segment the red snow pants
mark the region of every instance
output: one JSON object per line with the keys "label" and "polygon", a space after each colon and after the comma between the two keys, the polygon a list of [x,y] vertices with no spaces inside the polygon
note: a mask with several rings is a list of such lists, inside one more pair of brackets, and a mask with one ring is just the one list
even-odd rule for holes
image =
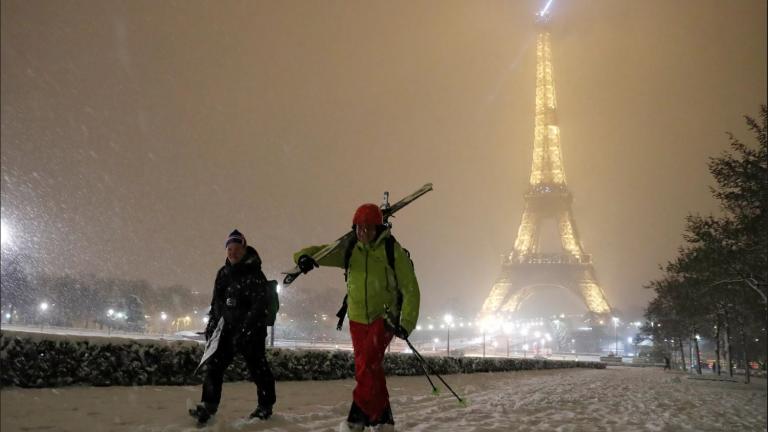
{"label": "red snow pants", "polygon": [[378,319],[369,324],[365,324],[349,321],[350,330],[354,352],[356,386],[353,392],[353,400],[371,421],[378,420],[389,403],[388,394],[383,366],[383,360],[386,349],[393,337],[393,333],[384,326],[384,319]]}

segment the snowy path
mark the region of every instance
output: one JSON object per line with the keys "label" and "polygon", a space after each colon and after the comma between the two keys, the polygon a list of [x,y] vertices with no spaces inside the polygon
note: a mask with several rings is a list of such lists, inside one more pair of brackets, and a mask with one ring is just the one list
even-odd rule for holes
{"label": "snowy path", "polygon": [[[463,409],[447,393],[437,398],[430,395],[428,385],[423,377],[392,377],[388,379],[398,431],[766,431],[766,381],[757,380],[751,384],[690,380],[685,375],[646,368],[615,368],[602,370],[577,369],[445,376],[446,380],[461,394],[469,397],[470,405]],[[186,399],[199,400],[199,387],[183,387],[118,387],[100,388],[80,387],[53,389],[5,389],[0,392],[0,428],[3,432],[41,430],[70,431],[199,431],[184,413]],[[222,407],[215,424],[201,430],[218,431],[334,431],[348,410],[353,380],[318,382],[279,382],[276,415],[267,422],[247,422],[241,419],[255,407],[255,391],[250,383],[225,383]]]}

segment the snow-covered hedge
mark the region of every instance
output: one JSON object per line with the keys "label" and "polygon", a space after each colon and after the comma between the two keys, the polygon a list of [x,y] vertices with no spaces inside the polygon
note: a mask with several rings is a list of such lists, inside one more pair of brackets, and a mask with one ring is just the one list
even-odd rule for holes
{"label": "snow-covered hedge", "polygon": [[[51,387],[71,385],[188,385],[201,383],[203,373],[192,374],[203,352],[203,345],[193,342],[167,341],[143,341],[103,338],[74,339],[63,337],[30,336],[0,332],[0,386]],[[348,378],[354,376],[354,360],[351,352],[337,351],[270,349],[267,355],[276,380],[320,380]],[[461,358],[431,357],[426,358],[430,368],[440,374],[506,371],[581,367],[592,368],[605,368],[604,363],[544,360],[536,359]],[[385,368],[390,375],[420,375],[422,371],[416,357],[410,354],[388,354],[385,359]],[[248,379],[248,372],[241,357],[237,356],[225,376],[226,381],[238,381]]]}

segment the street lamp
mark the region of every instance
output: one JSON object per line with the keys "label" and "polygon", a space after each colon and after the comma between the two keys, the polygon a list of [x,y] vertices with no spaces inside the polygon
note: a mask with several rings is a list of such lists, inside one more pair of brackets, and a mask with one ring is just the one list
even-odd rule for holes
{"label": "street lamp", "polygon": [[447,332],[447,355],[450,356],[450,328],[453,321],[453,316],[450,314],[445,314],[443,319],[446,324]]}
{"label": "street lamp", "polygon": [[528,346],[526,342],[526,338],[528,333],[528,329],[527,327],[523,327],[520,331],[520,333],[523,337],[523,343],[524,357],[526,359],[527,355]]}
{"label": "street lamp", "polygon": [[614,324],[615,341],[615,345],[614,350],[616,355],[618,356],[618,344],[617,329],[619,321],[619,317],[612,317],[612,320]]}
{"label": "street lamp", "polygon": [[168,318],[168,315],[164,312],[161,311],[160,316],[161,321],[163,321],[163,323],[161,325],[161,336],[164,335],[165,331],[165,322]]}
{"label": "street lamp", "polygon": [[513,332],[514,326],[513,322],[507,321],[503,324],[503,331],[505,335],[506,339],[507,351],[507,357],[510,357],[510,334]]}
{"label": "street lamp", "polygon": [[44,325],[45,321],[43,316],[49,308],[49,304],[44,301],[39,304],[39,309],[41,313],[40,320],[40,326],[42,332]]}

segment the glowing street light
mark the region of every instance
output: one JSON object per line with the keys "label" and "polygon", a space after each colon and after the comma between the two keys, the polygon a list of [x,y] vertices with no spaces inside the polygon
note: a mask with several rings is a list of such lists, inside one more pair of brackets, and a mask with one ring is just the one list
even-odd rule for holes
{"label": "glowing street light", "polygon": [[166,321],[168,317],[166,313],[165,312],[161,312],[160,317],[162,321]]}
{"label": "glowing street light", "polygon": [[445,314],[443,318],[443,320],[446,324],[447,330],[447,355],[450,356],[450,329],[451,325],[453,322],[453,316],[450,314]]}
{"label": "glowing street light", "polygon": [[39,304],[40,316],[40,328],[42,332],[43,326],[44,328],[45,321],[43,318],[43,316],[49,308],[50,307],[48,303],[44,301]]}

